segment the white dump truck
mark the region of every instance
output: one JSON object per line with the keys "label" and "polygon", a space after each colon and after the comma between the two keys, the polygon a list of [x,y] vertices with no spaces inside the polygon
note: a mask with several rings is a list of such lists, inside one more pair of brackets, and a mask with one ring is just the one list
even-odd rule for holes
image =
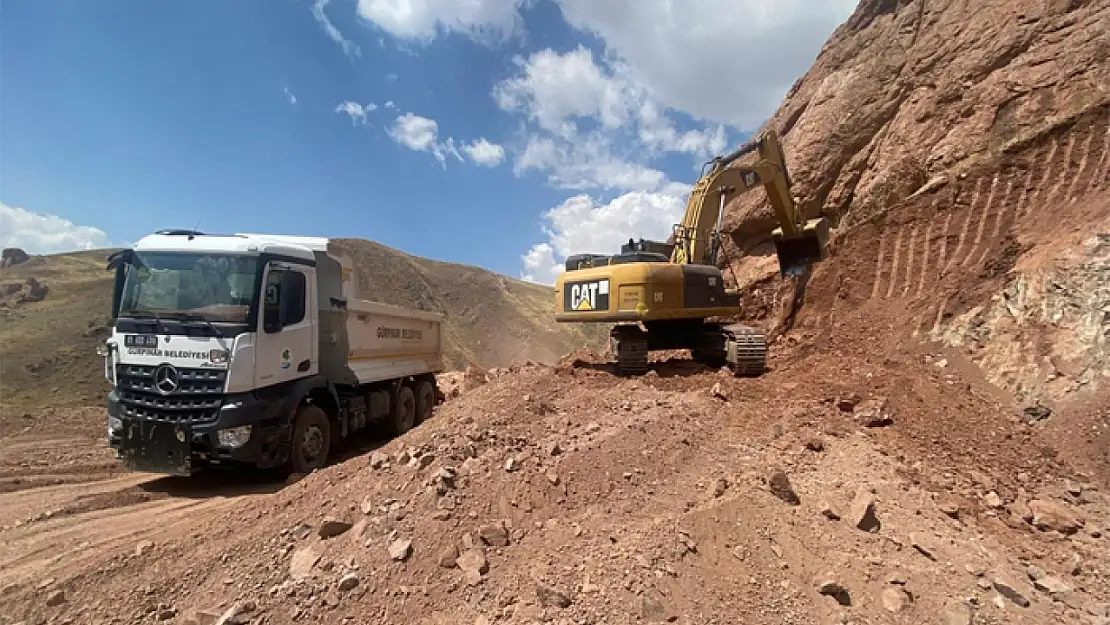
{"label": "white dump truck", "polygon": [[112,306],[112,332],[101,351],[111,389],[108,396],[108,439],[118,458],[130,469],[185,476],[211,465],[280,468],[303,474],[325,465],[335,443],[373,423],[383,423],[390,435],[402,434],[431,416],[438,397],[436,374],[443,370],[442,315],[359,299],[351,260],[327,238],[253,234],[214,235],[182,230],[163,230],[140,239],[132,248],[113,253],[107,267],[115,272]]}

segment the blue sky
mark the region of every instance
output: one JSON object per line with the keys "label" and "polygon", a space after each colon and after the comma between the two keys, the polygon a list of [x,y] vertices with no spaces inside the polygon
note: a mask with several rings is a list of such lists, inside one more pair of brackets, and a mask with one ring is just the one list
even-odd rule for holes
{"label": "blue sky", "polygon": [[[550,283],[567,253],[613,251],[629,236],[665,237],[678,217],[701,162],[736,145],[765,118],[855,5],[842,0],[814,10],[800,0],[341,0],[201,0],[185,3],[108,0],[8,0],[0,8],[0,244],[41,252],[126,244],[157,228],[200,226],[201,231],[246,231],[368,238],[425,257],[479,265],[505,274]],[[780,54],[768,55],[767,46],[780,44]]]}

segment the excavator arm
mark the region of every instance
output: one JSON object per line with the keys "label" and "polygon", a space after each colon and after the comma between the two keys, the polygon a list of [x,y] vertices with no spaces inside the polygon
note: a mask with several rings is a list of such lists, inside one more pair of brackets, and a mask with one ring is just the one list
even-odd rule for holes
{"label": "excavator arm", "polygon": [[[769,129],[733,153],[709,162],[709,170],[698,179],[689,197],[682,222],[675,226],[671,262],[681,264],[715,264],[721,247],[721,221],[725,205],[734,197],[760,187],[764,189],[779,225],[772,233],[782,275],[795,274],[807,268],[810,264],[827,258],[828,223],[822,218],[807,220],[792,195],[792,184],[777,133]],[[751,165],[733,165],[736,161],[753,152],[757,152],[758,159]]]}

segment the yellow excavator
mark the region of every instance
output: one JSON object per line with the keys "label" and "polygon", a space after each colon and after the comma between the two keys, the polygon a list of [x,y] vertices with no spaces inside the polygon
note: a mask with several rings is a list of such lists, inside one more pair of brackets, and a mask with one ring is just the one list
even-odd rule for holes
{"label": "yellow excavator", "polygon": [[[828,259],[829,224],[824,218],[806,219],[792,195],[792,185],[779,138],[775,130],[767,130],[733,153],[707,162],[689,197],[682,222],[674,227],[670,241],[630,240],[616,256],[587,253],[570,255],[555,284],[556,322],[599,322],[616,324],[610,332],[610,347],[622,376],[646,373],[649,350],[690,349],[694,360],[714,367],[727,366],[738,376],[758,376],[766,370],[767,338],[763,330],[745,325],[711,322],[707,320],[739,313],[740,292],[724,288],[723,271],[716,266],[721,249],[721,219],[727,201],[762,185],[772,206],[779,225],[771,232],[782,275],[798,275],[807,272],[812,263]],[[755,151],[758,158],[749,165],[736,164],[741,158]]]}

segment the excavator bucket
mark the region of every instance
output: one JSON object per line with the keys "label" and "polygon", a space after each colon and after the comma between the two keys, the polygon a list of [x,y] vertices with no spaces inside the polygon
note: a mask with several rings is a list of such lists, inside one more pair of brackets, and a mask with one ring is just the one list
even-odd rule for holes
{"label": "excavator bucket", "polygon": [[828,258],[828,250],[829,224],[824,218],[809,219],[800,232],[793,235],[785,235],[781,227],[775,228],[771,235],[776,249],[781,275],[797,275],[807,270],[812,263],[820,262]]}

